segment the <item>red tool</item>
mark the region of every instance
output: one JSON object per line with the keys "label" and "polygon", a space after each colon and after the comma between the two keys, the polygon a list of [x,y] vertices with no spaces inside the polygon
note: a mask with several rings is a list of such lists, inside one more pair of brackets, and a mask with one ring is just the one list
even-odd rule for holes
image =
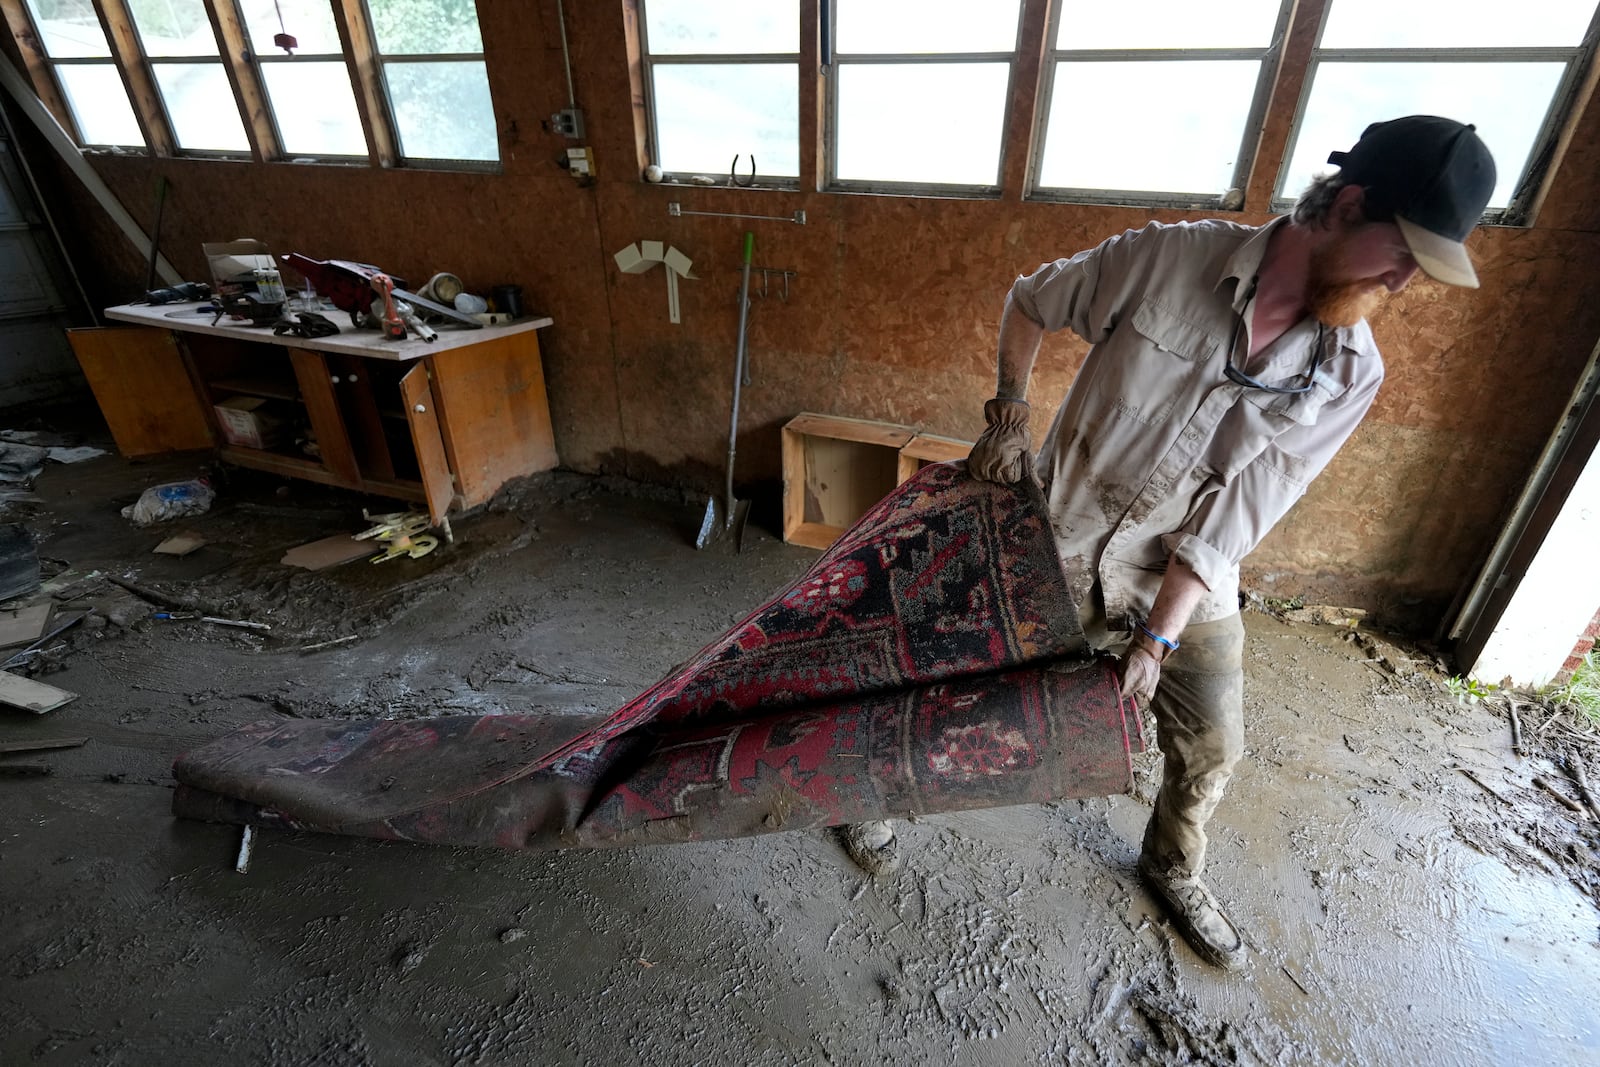
{"label": "red tool", "polygon": [[[372,290],[381,297],[383,329],[386,337],[391,340],[404,341],[407,335],[406,325],[397,312],[393,296],[395,287],[392,279],[387,275],[380,272],[372,275],[369,280]],[[373,300],[375,318],[378,300]]]}

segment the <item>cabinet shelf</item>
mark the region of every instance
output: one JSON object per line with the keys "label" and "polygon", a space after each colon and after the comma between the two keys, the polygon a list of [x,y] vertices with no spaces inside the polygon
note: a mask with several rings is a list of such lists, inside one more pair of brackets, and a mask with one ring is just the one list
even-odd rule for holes
{"label": "cabinet shelf", "polygon": [[293,383],[263,379],[217,379],[206,383],[213,392],[221,391],[239,395],[253,396],[302,404],[303,400],[297,388]]}

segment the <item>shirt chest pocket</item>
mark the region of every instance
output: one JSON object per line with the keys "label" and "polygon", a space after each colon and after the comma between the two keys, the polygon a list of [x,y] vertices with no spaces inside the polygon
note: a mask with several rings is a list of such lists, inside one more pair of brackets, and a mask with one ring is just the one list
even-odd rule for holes
{"label": "shirt chest pocket", "polygon": [[1119,416],[1149,425],[1164,422],[1171,416],[1175,403],[1187,393],[1191,377],[1222,347],[1222,340],[1213,331],[1193,322],[1148,297],[1141,302],[1123,326],[1116,331],[1100,383],[1100,392],[1110,400]]}
{"label": "shirt chest pocket", "polygon": [[[1206,464],[1228,481],[1291,430],[1315,425],[1324,406],[1344,392],[1346,386],[1319,371],[1310,390],[1301,393],[1281,394],[1259,389],[1244,389],[1240,400],[1224,417],[1206,453]],[[1306,457],[1280,443],[1269,461],[1290,481],[1303,484],[1308,478]]]}

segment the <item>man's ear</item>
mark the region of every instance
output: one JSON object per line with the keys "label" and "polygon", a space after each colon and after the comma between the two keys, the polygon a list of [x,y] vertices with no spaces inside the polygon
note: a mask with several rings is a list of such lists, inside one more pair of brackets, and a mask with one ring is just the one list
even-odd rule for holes
{"label": "man's ear", "polygon": [[1365,191],[1361,185],[1349,184],[1340,188],[1335,197],[1330,215],[1345,227],[1358,225],[1368,220],[1364,209]]}

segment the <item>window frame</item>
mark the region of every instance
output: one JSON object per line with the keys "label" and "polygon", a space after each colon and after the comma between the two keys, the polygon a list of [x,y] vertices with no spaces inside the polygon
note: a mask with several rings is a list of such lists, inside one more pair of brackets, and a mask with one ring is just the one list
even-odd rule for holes
{"label": "window frame", "polygon": [[[499,173],[504,167],[496,100],[490,93],[497,158],[489,161],[401,155],[399,129],[389,91],[386,62],[468,61],[480,64],[489,74],[486,53],[423,53],[388,56],[379,51],[367,0],[328,0],[342,50],[336,53],[305,53],[292,56],[256,52],[236,0],[201,0],[217,49],[216,55],[151,57],[145,50],[139,29],[126,0],[92,0],[110,52],[109,57],[50,57],[27,0],[0,0],[0,12],[22,58],[31,88],[80,149],[92,153],[142,154],[154,158],[298,163],[347,167],[365,162],[370,167]],[[280,123],[262,72],[263,64],[341,61],[350,79],[366,148],[350,155],[289,153],[283,147]],[[209,64],[222,66],[249,146],[242,150],[179,147],[169,108],[155,75],[155,65]],[[144,141],[138,145],[104,145],[87,141],[54,67],[61,64],[83,65],[108,64],[117,72]]]}
{"label": "window frame", "polygon": [[[745,66],[787,64],[793,67],[797,81],[805,76],[801,68],[803,50],[800,46],[806,31],[805,4],[798,5],[799,33],[796,52],[790,53],[676,53],[653,55],[649,47],[647,0],[638,0],[637,34],[644,104],[646,118],[645,151],[648,163],[655,163],[661,159],[661,143],[654,74],[656,66],[716,65]],[[803,176],[762,175],[758,170],[752,187],[771,189],[799,190]],[[684,182],[698,176],[701,172],[663,170],[663,180]],[[801,132],[798,109],[803,106],[801,93],[797,98],[796,130],[798,151]],[[805,169],[803,153],[798,153],[800,171]],[[727,184],[734,184],[732,170],[731,166]]]}
{"label": "window frame", "polygon": [[[1017,27],[1010,52],[868,53],[840,54],[836,48],[838,15],[829,9],[833,0],[821,0],[823,47],[821,66],[826,75],[823,144],[823,187],[826,191],[995,200],[1003,195],[1006,159],[1011,146],[1011,113],[1026,23],[1026,0],[1017,3]],[[852,179],[841,179],[837,175],[840,96],[839,68],[852,65],[939,66],[1002,62],[1008,67],[1004,100],[999,120],[1001,126],[994,183],[985,185]]]}
{"label": "window frame", "polygon": [[1562,62],[1566,63],[1517,180],[1510,202],[1505,208],[1485,211],[1480,224],[1515,226],[1529,226],[1542,198],[1561,137],[1580,95],[1586,76],[1593,66],[1600,37],[1600,2],[1595,5],[1579,45],[1564,47],[1326,48],[1321,44],[1335,0],[1331,0],[1323,8],[1285,144],[1282,162],[1273,183],[1270,204],[1275,213],[1292,209],[1296,196],[1285,196],[1284,187],[1298,142],[1301,125],[1316,83],[1317,68],[1323,63],[1383,63]]}
{"label": "window frame", "polygon": [[[366,57],[376,73],[378,93],[387,130],[387,144],[392,148],[392,165],[398,168],[498,173],[503,169],[504,155],[499,140],[499,119],[492,90],[490,94],[490,112],[495,139],[496,158],[492,160],[477,160],[407,155],[403,149],[403,137],[393,102],[387,68],[390,63],[475,62],[484,65],[486,81],[489,73],[485,51],[466,53],[409,53],[385,54],[380,47],[369,0],[358,0],[357,5],[363,24],[360,31],[370,55]],[[344,57],[347,68],[354,72],[357,64],[348,52]],[[482,19],[478,17],[479,40],[482,45]],[[477,16],[477,0],[473,0],[474,12]],[[368,130],[369,144],[373,139],[373,132]],[[337,8],[342,0],[331,0]],[[208,4],[222,0],[203,0]]]}
{"label": "window frame", "polygon": [[[1023,198],[1030,201],[1187,209],[1224,206],[1231,192],[1237,190],[1241,204],[1248,187],[1275,88],[1281,79],[1282,60],[1298,0],[1280,0],[1270,39],[1264,45],[1248,48],[1059,49],[1063,3],[1051,4],[1039,80],[1039,88]],[[1126,62],[1219,61],[1254,61],[1259,63],[1255,87],[1246,113],[1230,185],[1218,194],[1048,186],[1040,184],[1058,64],[1071,61]]]}

